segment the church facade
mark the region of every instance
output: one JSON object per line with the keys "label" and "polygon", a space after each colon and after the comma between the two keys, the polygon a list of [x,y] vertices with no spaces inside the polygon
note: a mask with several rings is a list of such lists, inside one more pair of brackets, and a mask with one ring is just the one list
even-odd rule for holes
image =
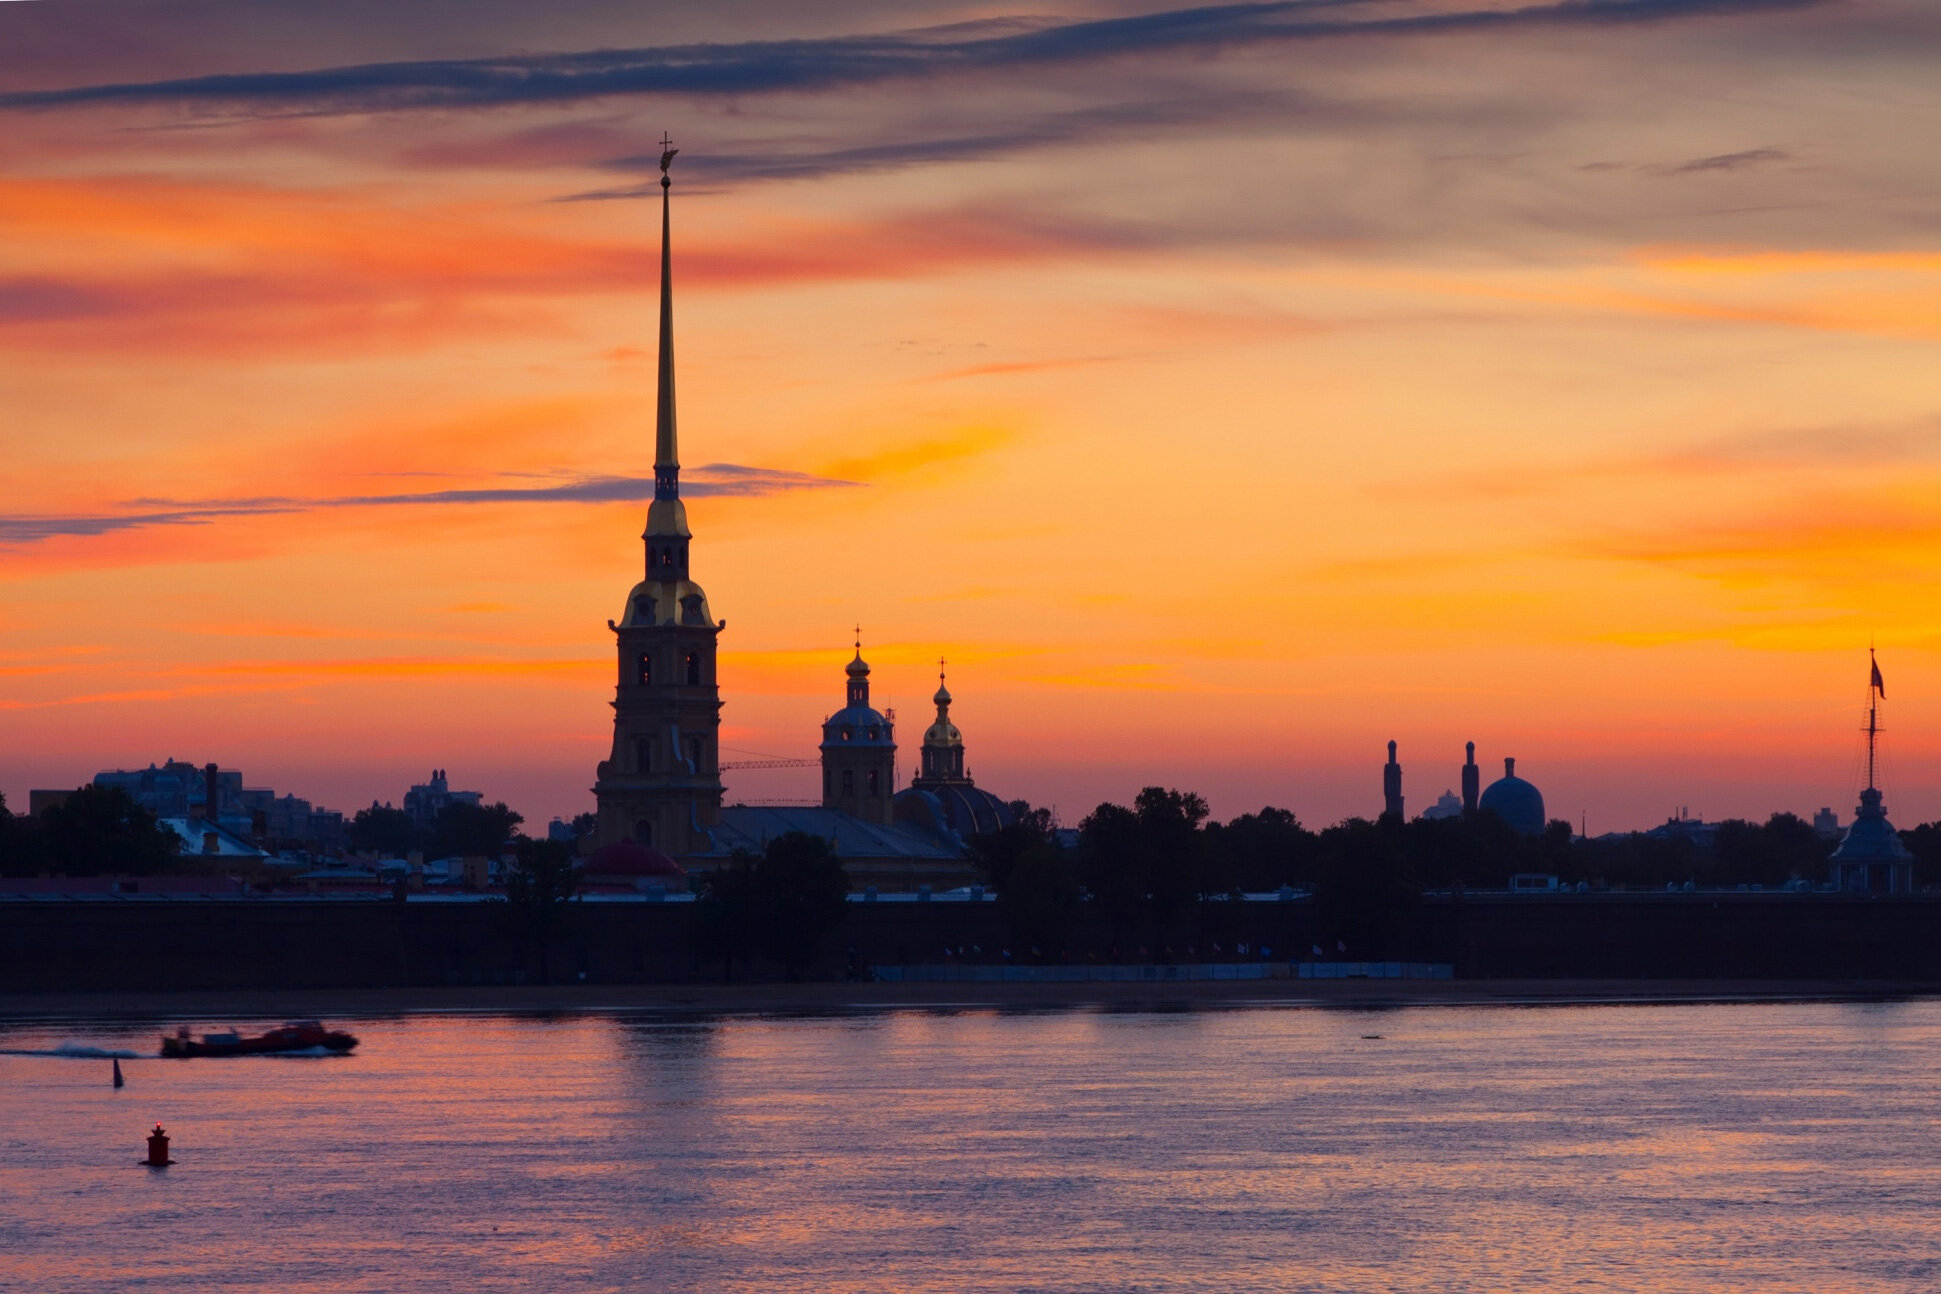
{"label": "church facade", "polygon": [[645,525],[643,578],[629,591],[619,619],[609,621],[616,661],[613,738],[608,757],[599,763],[593,791],[598,809],[592,860],[607,859],[608,869],[664,883],[685,872],[705,872],[790,831],[806,831],[831,841],[857,888],[912,889],[964,886],[977,878],[968,858],[969,836],[1016,821],[1007,805],[973,786],[964,765],[961,735],[948,719],[949,694],[938,688],[938,720],[927,733],[914,786],[898,793],[893,718],[870,705],[870,671],[859,642],[845,670],[844,703],[822,725],[820,805],[725,805],[719,750],[721,696],[716,669],[718,642],[727,622],[715,620],[705,592],[690,573],[692,534],[680,492],[674,368],[669,167],[677,151],[668,146],[661,157],[662,235],[654,493]]}

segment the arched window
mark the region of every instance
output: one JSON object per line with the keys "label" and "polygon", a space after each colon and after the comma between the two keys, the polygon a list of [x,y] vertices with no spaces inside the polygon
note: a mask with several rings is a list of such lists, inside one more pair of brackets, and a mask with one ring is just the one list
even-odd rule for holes
{"label": "arched window", "polygon": [[642,652],[637,657],[637,684],[642,685],[650,685],[652,681],[652,660],[651,653]]}
{"label": "arched window", "polygon": [[652,739],[648,737],[640,737],[635,740],[636,772],[643,774],[653,773],[652,750],[653,746]]}
{"label": "arched window", "polygon": [[687,652],[684,659],[686,678],[687,685],[698,686],[701,682],[701,661],[698,652]]}
{"label": "arched window", "polygon": [[636,822],[634,829],[634,839],[637,844],[651,847],[653,843],[653,825],[651,820],[643,819]]}
{"label": "arched window", "polygon": [[867,786],[869,796],[874,798],[880,795],[878,770],[872,769],[867,772]]}
{"label": "arched window", "polygon": [[854,795],[854,781],[853,770],[844,769],[842,773],[842,791],[845,796]]}
{"label": "arched window", "polygon": [[841,729],[841,739],[846,742],[851,740],[854,736],[853,729],[850,725],[844,725]]}
{"label": "arched window", "polygon": [[872,741],[880,738],[880,729],[878,725],[870,725],[868,729],[868,736]]}
{"label": "arched window", "polygon": [[697,773],[706,771],[703,762],[703,753],[704,743],[701,737],[691,737],[689,741],[689,758],[693,771]]}

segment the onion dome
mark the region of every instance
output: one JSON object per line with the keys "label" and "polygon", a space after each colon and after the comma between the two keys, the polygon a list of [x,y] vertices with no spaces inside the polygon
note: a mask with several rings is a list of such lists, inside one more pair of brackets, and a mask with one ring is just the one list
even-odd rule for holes
{"label": "onion dome", "polygon": [[822,748],[826,750],[873,746],[894,748],[893,727],[889,719],[869,704],[869,665],[861,658],[859,642],[855,656],[846,667],[846,706],[824,720]]}
{"label": "onion dome", "polygon": [[1479,810],[1493,812],[1519,834],[1530,836],[1541,835],[1547,823],[1543,798],[1537,787],[1514,774],[1514,758],[1505,758],[1505,776],[1484,789],[1478,805]]}
{"label": "onion dome", "polygon": [[[940,672],[940,684],[933,697],[937,710],[936,720],[925,730],[922,743],[927,749],[920,774],[926,777],[943,775],[943,768],[932,766],[937,762],[930,752],[962,747],[962,733],[950,719],[949,708],[953,699],[944,682],[944,675]],[[954,761],[956,775],[962,776],[962,755],[960,750]]]}

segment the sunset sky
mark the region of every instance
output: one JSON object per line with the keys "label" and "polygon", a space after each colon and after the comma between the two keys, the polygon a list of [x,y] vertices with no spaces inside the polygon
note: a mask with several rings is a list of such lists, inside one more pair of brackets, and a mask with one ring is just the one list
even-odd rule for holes
{"label": "sunset sky", "polygon": [[[726,758],[811,755],[860,622],[879,704],[897,708],[907,779],[943,654],[978,784],[1080,816],[1152,782],[1202,791],[1221,818],[1275,803],[1314,825],[1379,811],[1385,742],[1399,740],[1411,813],[1455,785],[1465,739],[1493,778],[1509,754],[1560,816],[1601,831],[1654,824],[1682,805],[1708,818],[1853,808],[1869,639],[1887,677],[1887,807],[1902,827],[1941,816],[1941,7],[1915,0],[1312,0],[1189,8],[1107,3],[332,3],[0,3],[0,790],[21,810],[28,790],[178,756],[350,811],[441,768],[540,824],[582,810],[611,736],[611,619],[638,573],[653,446],[658,139],[672,134],[680,417],[696,576],[727,625],[721,650]],[[730,797],[812,797],[813,771],[729,775]]]}

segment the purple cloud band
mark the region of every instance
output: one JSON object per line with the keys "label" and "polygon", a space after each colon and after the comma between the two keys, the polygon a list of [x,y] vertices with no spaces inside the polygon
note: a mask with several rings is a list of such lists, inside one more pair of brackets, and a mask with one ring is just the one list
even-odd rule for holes
{"label": "purple cloud band", "polygon": [[821,91],[903,78],[1071,64],[1127,55],[1187,53],[1224,47],[1357,36],[1627,24],[1810,7],[1824,0],[1562,0],[1511,9],[1440,10],[1379,17],[1354,16],[1368,0],[1276,0],[1268,3],[1212,5],[1091,21],[1032,20],[966,24],[933,30],[836,37],[376,63],[294,72],[234,73],[138,83],[102,84],[0,95],[0,108],[42,108],[105,103],[225,105],[248,113],[349,113],[573,101],[636,94],[715,95]]}
{"label": "purple cloud band", "polygon": [[[88,537],[148,527],[208,524],[229,517],[304,513],[329,509],[398,506],[448,506],[490,504],[640,502],[653,496],[653,477],[587,476],[547,485],[449,489],[397,494],[373,494],[312,497],[264,496],[187,500],[144,498],[127,501],[130,511],[75,515],[0,515],[0,545],[23,546],[58,537]],[[681,484],[687,497],[755,497],[791,490],[856,487],[861,483],[803,473],[717,462],[690,470]]]}

